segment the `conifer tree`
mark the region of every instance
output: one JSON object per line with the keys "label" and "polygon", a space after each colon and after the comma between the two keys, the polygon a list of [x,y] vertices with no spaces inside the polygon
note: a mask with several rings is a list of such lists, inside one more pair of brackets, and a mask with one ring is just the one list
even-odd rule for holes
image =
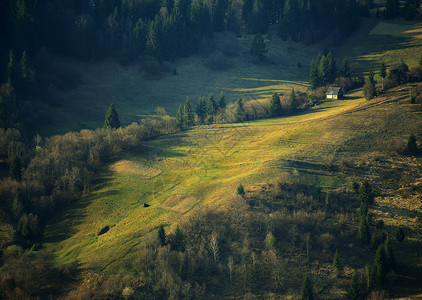
{"label": "conifer tree", "polygon": [[340,76],[348,78],[351,76],[351,72],[349,62],[347,55],[343,60],[342,63],[340,70]]}
{"label": "conifer tree", "polygon": [[343,266],[340,261],[339,259],[339,255],[338,250],[336,250],[333,261],[333,265],[334,269],[338,272],[343,270]]}
{"label": "conifer tree", "polygon": [[189,97],[187,97],[184,106],[184,124],[186,124],[188,126],[193,126],[194,124],[194,115],[192,110],[192,106]]}
{"label": "conifer tree", "polygon": [[417,152],[418,148],[416,142],[416,138],[414,134],[413,133],[409,136],[407,144],[407,152],[411,154],[415,154]]}
{"label": "conifer tree", "polygon": [[205,98],[201,96],[202,97],[199,97],[196,107],[196,113],[198,117],[200,125],[201,124],[203,124],[205,119],[206,113],[206,105]]}
{"label": "conifer tree", "polygon": [[225,97],[222,91],[220,94],[218,105],[220,110],[222,110],[226,108],[226,102]]}
{"label": "conifer tree", "polygon": [[386,281],[388,270],[388,264],[386,258],[385,250],[384,245],[380,245],[377,250],[375,257],[375,262],[374,266],[375,270],[374,275],[374,279],[377,286],[377,287],[382,288],[386,285]]}
{"label": "conifer tree", "polygon": [[207,102],[206,109],[208,121],[208,123],[213,123],[214,119],[214,115],[215,115],[217,109],[217,105],[214,99],[214,96],[212,92],[209,97]]}
{"label": "conifer tree", "polygon": [[311,281],[308,273],[306,273],[302,283],[302,300],[312,300],[313,298],[313,290]]}
{"label": "conifer tree", "polygon": [[116,129],[120,127],[120,123],[118,114],[114,107],[114,105],[115,104],[111,103],[107,111],[105,116],[104,127],[106,129]]}
{"label": "conifer tree", "polygon": [[289,100],[290,108],[294,111],[298,109],[298,103],[295,92],[294,88],[292,88]]}
{"label": "conifer tree", "polygon": [[183,240],[183,236],[179,227],[179,225],[177,225],[177,227],[175,231],[173,242],[174,244],[174,248],[177,250],[183,250],[182,248]]}
{"label": "conifer tree", "polygon": [[395,257],[393,252],[391,244],[391,240],[387,237],[387,238],[384,243],[384,246],[385,256],[387,264],[387,268],[386,269],[387,273],[395,269],[396,267]]}
{"label": "conifer tree", "polygon": [[27,55],[26,51],[23,51],[20,63],[20,69],[21,77],[24,79],[28,79],[30,76],[29,68],[29,64]]}
{"label": "conifer tree", "polygon": [[181,105],[180,104],[177,112],[176,115],[176,126],[180,129],[182,129],[184,122],[184,115],[183,110]]}
{"label": "conifer tree", "polygon": [[267,50],[265,42],[261,34],[260,35],[259,33],[255,35],[252,41],[250,48],[250,53],[251,55],[256,57],[260,60],[262,61],[265,57],[265,55],[268,50]]}
{"label": "conifer tree", "polygon": [[384,90],[384,80],[387,75],[387,71],[386,66],[384,62],[382,62],[380,66],[380,76],[382,79],[382,90]]}
{"label": "conifer tree", "polygon": [[17,181],[21,181],[22,175],[22,166],[21,161],[18,155],[15,155],[10,165],[9,172],[9,177]]}
{"label": "conifer tree", "polygon": [[402,242],[404,240],[405,236],[403,229],[401,227],[397,227],[395,233],[395,238],[398,242]]}
{"label": "conifer tree", "polygon": [[311,61],[310,70],[309,81],[312,89],[315,89],[320,85],[319,80],[318,67],[318,63],[313,60]]}
{"label": "conifer tree", "polygon": [[245,195],[245,191],[243,185],[240,183],[237,188],[236,191],[236,193],[242,197],[246,196]]}
{"label": "conifer tree", "polygon": [[360,299],[359,286],[357,276],[355,273],[352,277],[350,284],[349,290],[347,296],[348,300],[358,300]]}
{"label": "conifer tree", "polygon": [[273,116],[277,116],[281,115],[282,109],[282,108],[279,96],[277,93],[274,93],[272,96],[270,103],[270,109],[271,113]]}
{"label": "conifer tree", "polygon": [[366,243],[368,242],[370,238],[370,234],[368,220],[365,215],[360,214],[360,219],[357,237],[360,241]]}
{"label": "conifer tree", "polygon": [[12,50],[10,50],[9,53],[9,61],[7,67],[7,81],[10,81],[11,83],[11,84],[15,85],[18,73],[16,63],[14,54]]}
{"label": "conifer tree", "polygon": [[360,185],[359,192],[359,198],[360,202],[363,202],[369,204],[367,205],[371,205],[373,203],[374,197],[373,195],[371,186],[367,180],[366,180]]}
{"label": "conifer tree", "polygon": [[166,244],[166,235],[163,225],[160,225],[158,229],[157,236],[159,242],[161,246],[165,246]]}

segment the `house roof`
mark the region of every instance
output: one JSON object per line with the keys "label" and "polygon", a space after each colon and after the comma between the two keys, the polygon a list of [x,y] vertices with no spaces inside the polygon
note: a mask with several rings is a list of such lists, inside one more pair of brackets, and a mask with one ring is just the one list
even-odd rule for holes
{"label": "house roof", "polygon": [[329,87],[327,90],[326,94],[329,95],[337,95],[341,93],[341,87]]}

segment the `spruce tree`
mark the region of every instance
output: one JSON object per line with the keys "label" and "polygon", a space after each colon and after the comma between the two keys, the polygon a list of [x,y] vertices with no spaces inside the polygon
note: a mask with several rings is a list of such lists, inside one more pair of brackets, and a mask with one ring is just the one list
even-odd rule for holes
{"label": "spruce tree", "polygon": [[265,42],[261,34],[260,35],[259,33],[255,35],[252,41],[250,48],[250,54],[255,57],[262,61],[265,57],[265,55],[268,50],[267,50]]}
{"label": "spruce tree", "polygon": [[10,165],[9,172],[9,177],[17,181],[21,181],[22,177],[22,166],[21,161],[18,155],[15,155]]}
{"label": "spruce tree", "polygon": [[407,144],[407,152],[411,154],[416,154],[418,150],[418,148],[416,142],[416,138],[414,134],[413,133],[409,136]]}
{"label": "spruce tree", "polygon": [[225,97],[222,91],[220,94],[218,105],[220,110],[222,110],[226,108],[226,104]]}
{"label": "spruce tree", "polygon": [[194,113],[193,115],[192,106],[189,97],[187,97],[184,106],[184,123],[188,126],[193,126],[194,124]]}
{"label": "spruce tree", "polygon": [[377,250],[375,257],[375,262],[374,266],[375,270],[374,276],[374,280],[377,287],[381,288],[385,287],[386,283],[388,268],[385,251],[384,245],[380,245]]}
{"label": "spruce tree", "polygon": [[106,129],[116,129],[120,127],[120,123],[118,114],[114,107],[114,103],[110,103],[110,105],[107,111],[105,116],[104,127]]}
{"label": "spruce tree", "polygon": [[182,248],[183,240],[183,236],[179,227],[179,225],[177,225],[177,228],[176,228],[173,241],[174,247],[177,250],[183,250]]}
{"label": "spruce tree", "polygon": [[245,195],[245,191],[244,188],[242,184],[239,184],[236,190],[236,193],[242,197],[246,196]]}
{"label": "spruce tree", "polygon": [[277,116],[281,115],[282,109],[282,108],[279,96],[277,93],[274,93],[272,96],[270,103],[270,107],[271,115],[276,116]]}
{"label": "spruce tree", "polygon": [[403,229],[401,227],[397,227],[395,233],[395,239],[399,242],[403,242],[404,238],[405,238],[405,235]]}
{"label": "spruce tree", "polygon": [[339,259],[339,255],[338,250],[336,250],[333,260],[333,268],[337,271],[341,271],[343,270],[343,266],[340,261]]}
{"label": "spruce tree", "polygon": [[182,129],[184,122],[184,115],[183,110],[181,105],[180,104],[177,112],[176,115],[176,126],[180,129]]}
{"label": "spruce tree", "polygon": [[388,238],[387,238],[384,243],[384,248],[386,261],[387,263],[387,267],[386,271],[389,272],[395,269],[396,267],[395,257],[393,252],[391,244],[391,240]]}
{"label": "spruce tree", "polygon": [[320,84],[318,69],[318,63],[313,60],[311,61],[310,70],[309,81],[312,89],[316,89]]}
{"label": "spruce tree", "polygon": [[366,215],[362,215],[361,213],[360,218],[360,219],[357,237],[361,242],[367,243],[370,239],[370,234],[368,221],[366,217]]}
{"label": "spruce tree", "polygon": [[203,124],[205,119],[206,113],[206,105],[205,98],[201,96],[202,97],[199,97],[196,107],[196,113],[198,117],[200,125],[201,124]]}
{"label": "spruce tree", "polygon": [[342,64],[340,70],[340,76],[347,78],[349,78],[351,76],[351,72],[348,58],[347,56],[343,58]]}
{"label": "spruce tree", "polygon": [[367,205],[371,205],[373,203],[374,197],[373,195],[371,186],[367,180],[365,180],[361,185],[359,189],[359,199],[361,203],[363,202],[369,204]]}
{"label": "spruce tree", "polygon": [[313,290],[311,281],[308,273],[306,273],[302,283],[302,300],[312,300],[313,298]]}
{"label": "spruce tree", "polygon": [[28,79],[30,76],[29,68],[29,64],[27,55],[26,51],[23,51],[20,63],[21,77],[24,79]]}
{"label": "spruce tree", "polygon": [[292,111],[296,111],[298,108],[298,103],[295,92],[294,88],[292,88],[289,100],[289,104]]}
{"label": "spruce tree", "polygon": [[214,99],[214,97],[213,93],[211,93],[208,99],[207,103],[206,108],[208,123],[213,123],[214,119],[214,116],[216,112],[217,105]]}
{"label": "spruce tree", "polygon": [[352,277],[350,284],[349,290],[347,296],[348,300],[358,300],[360,299],[359,286],[357,276],[355,273]]}
{"label": "spruce tree", "polygon": [[161,246],[165,246],[166,244],[166,236],[165,231],[163,225],[160,225],[158,229],[157,236],[159,242]]}
{"label": "spruce tree", "polygon": [[382,79],[382,90],[384,90],[384,80],[387,75],[387,71],[386,66],[384,62],[382,62],[380,66],[380,68],[379,73],[380,71],[380,76]]}

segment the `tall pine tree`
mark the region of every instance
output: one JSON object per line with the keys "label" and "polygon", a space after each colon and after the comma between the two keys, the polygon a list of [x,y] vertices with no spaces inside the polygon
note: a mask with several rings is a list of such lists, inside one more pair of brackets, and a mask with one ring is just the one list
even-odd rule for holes
{"label": "tall pine tree", "polygon": [[184,105],[184,123],[188,126],[193,126],[194,124],[194,116],[191,103],[189,97],[187,97],[185,102]]}
{"label": "tall pine tree", "polygon": [[118,114],[114,107],[114,105],[115,104],[111,103],[107,111],[105,116],[104,127],[106,129],[116,129],[120,127],[120,123]]}

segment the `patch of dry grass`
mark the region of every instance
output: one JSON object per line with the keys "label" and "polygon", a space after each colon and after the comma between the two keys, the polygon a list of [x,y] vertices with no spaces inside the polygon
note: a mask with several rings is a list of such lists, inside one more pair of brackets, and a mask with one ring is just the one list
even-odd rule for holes
{"label": "patch of dry grass", "polygon": [[162,173],[162,170],[144,165],[133,161],[126,160],[122,160],[117,162],[110,166],[110,169],[115,172],[121,174],[126,174],[137,175],[147,179],[153,178],[153,177],[157,176]]}

